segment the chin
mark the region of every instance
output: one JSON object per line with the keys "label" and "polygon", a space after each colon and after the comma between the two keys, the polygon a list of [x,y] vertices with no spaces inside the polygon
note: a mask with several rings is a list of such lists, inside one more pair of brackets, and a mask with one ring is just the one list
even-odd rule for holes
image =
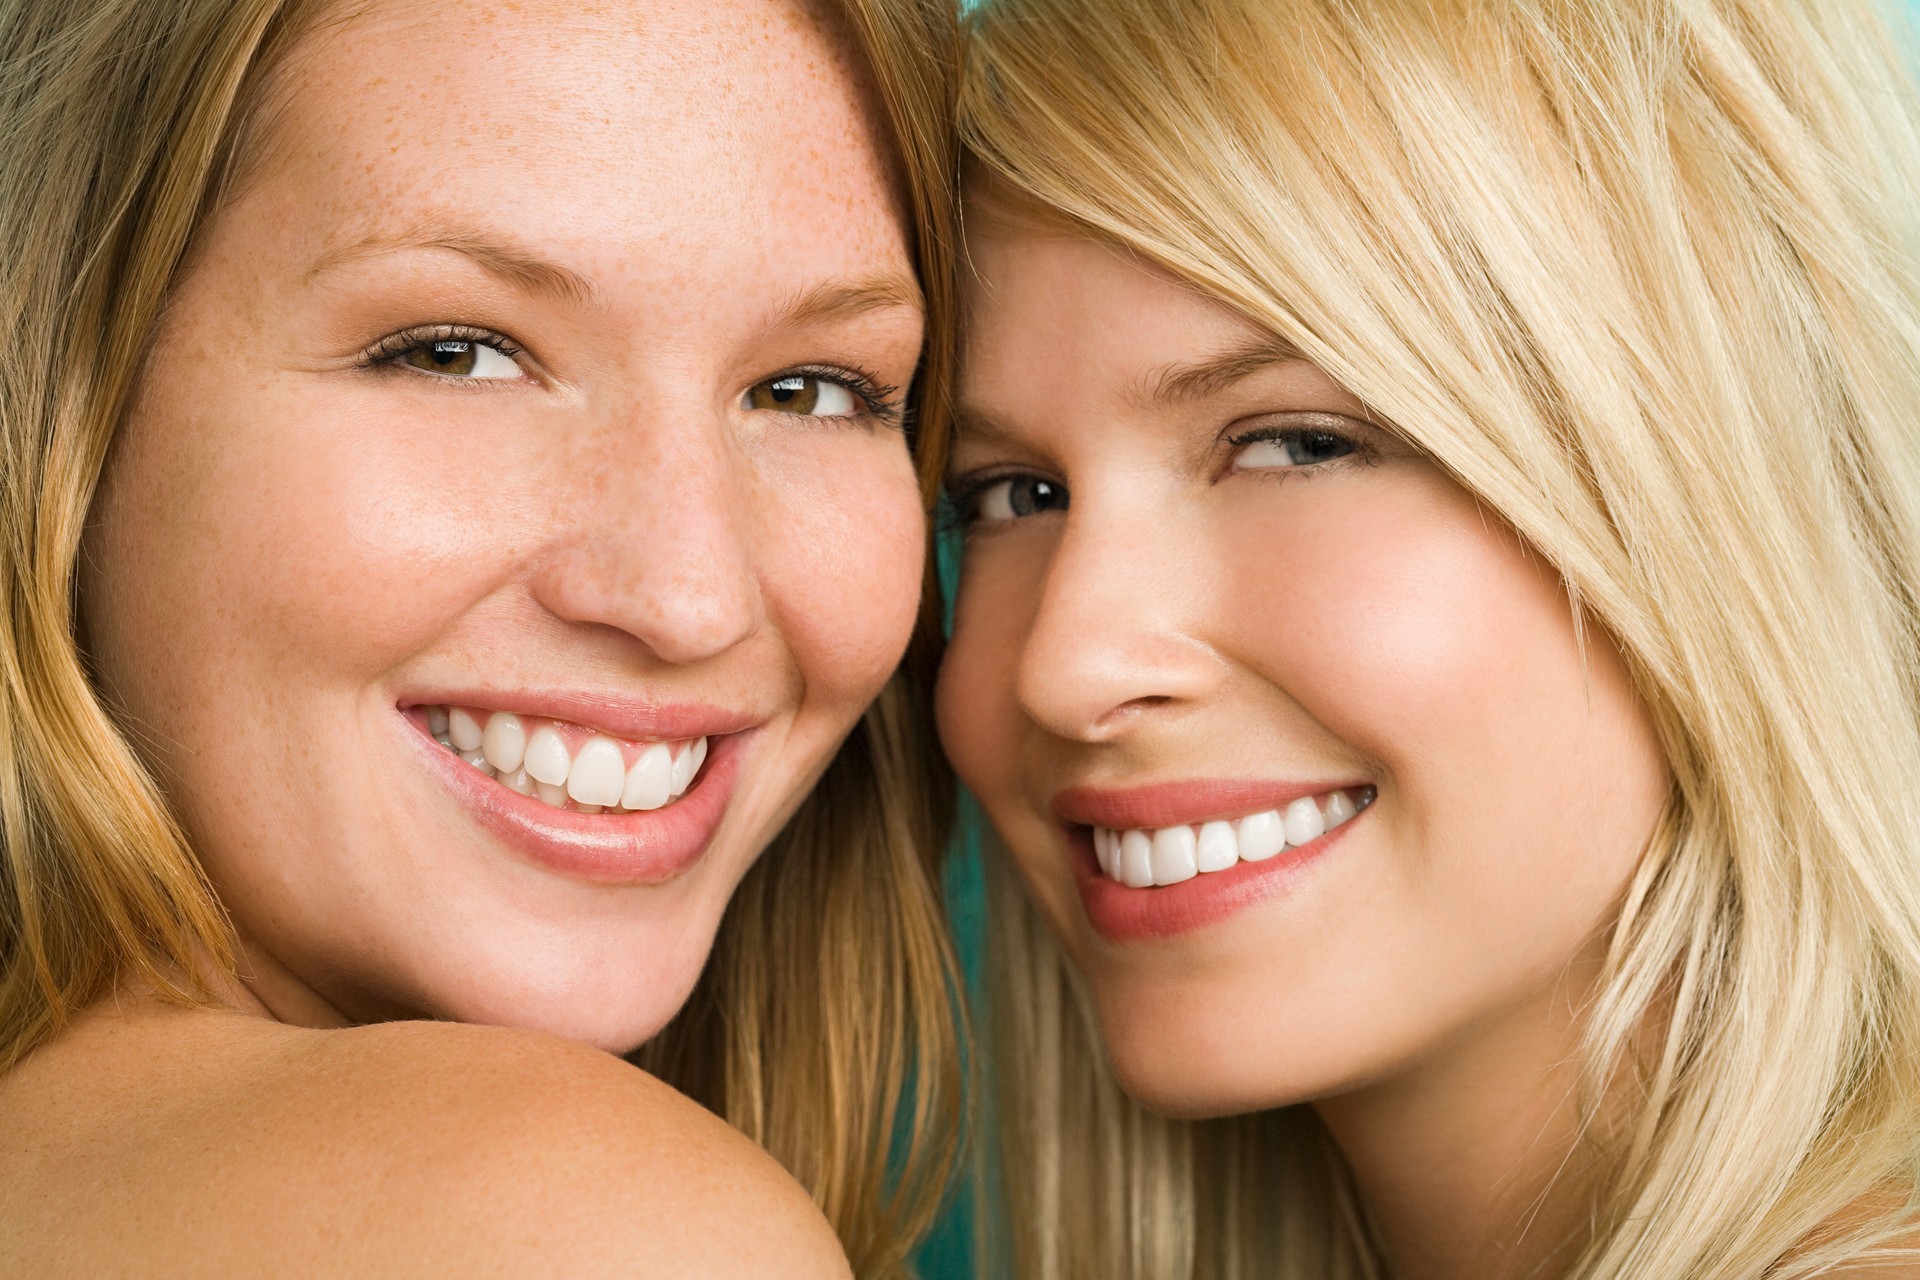
{"label": "chin", "polygon": [[483,975],[469,967],[457,983],[439,984],[419,1006],[433,1019],[543,1032],[619,1055],[630,1053],[657,1035],[680,1010],[698,980],[705,951],[691,963],[676,957],[592,957],[580,955],[552,959],[553,963],[530,962],[517,966],[493,965]]}

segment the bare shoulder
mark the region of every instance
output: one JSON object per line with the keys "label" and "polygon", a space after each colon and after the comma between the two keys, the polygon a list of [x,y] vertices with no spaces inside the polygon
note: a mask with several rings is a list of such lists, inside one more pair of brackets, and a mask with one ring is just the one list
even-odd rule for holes
{"label": "bare shoulder", "polygon": [[[0,1124],[37,1114],[19,1156],[0,1157],[1,1230],[0,1275],[11,1274],[256,1274],[323,1269],[342,1276],[407,1274],[742,1277],[846,1277],[848,1268],[827,1224],[801,1188],[768,1156],[711,1114],[645,1073],[601,1051],[533,1032],[409,1022],[344,1031],[306,1032],[227,1015],[190,1014],[165,1033],[146,1026],[130,1034],[138,1053],[95,1052],[92,1063],[59,1062],[68,1081],[79,1064],[95,1084],[32,1104],[33,1082],[0,1081]],[[27,1204],[17,1187],[42,1189]]]}

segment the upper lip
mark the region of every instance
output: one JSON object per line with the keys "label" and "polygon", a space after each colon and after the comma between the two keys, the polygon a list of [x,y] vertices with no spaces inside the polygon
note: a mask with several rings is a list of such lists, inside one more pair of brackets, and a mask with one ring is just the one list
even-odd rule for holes
{"label": "upper lip", "polygon": [[460,706],[565,721],[621,738],[638,741],[673,741],[740,732],[766,722],[769,716],[690,701],[658,701],[619,694],[557,690],[451,688],[410,695],[399,703],[401,710],[430,705]]}
{"label": "upper lip", "polygon": [[1337,778],[1314,780],[1259,780],[1214,778],[1166,782],[1122,789],[1090,786],[1068,787],[1055,795],[1051,807],[1055,817],[1066,823],[1120,830],[1163,828],[1233,818],[1272,809],[1283,809],[1297,799],[1369,784],[1367,779]]}

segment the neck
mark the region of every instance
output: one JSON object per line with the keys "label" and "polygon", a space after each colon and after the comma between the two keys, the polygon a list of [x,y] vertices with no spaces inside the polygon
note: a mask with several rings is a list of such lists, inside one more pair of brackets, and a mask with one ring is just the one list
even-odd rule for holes
{"label": "neck", "polygon": [[1590,1206],[1601,1169],[1583,1141],[1578,1089],[1581,1028],[1574,1011],[1583,1007],[1599,971],[1596,961],[1526,1004],[1479,1028],[1410,1071],[1315,1106],[1345,1157],[1384,1240],[1398,1280],[1511,1280],[1554,1275],[1586,1244]]}

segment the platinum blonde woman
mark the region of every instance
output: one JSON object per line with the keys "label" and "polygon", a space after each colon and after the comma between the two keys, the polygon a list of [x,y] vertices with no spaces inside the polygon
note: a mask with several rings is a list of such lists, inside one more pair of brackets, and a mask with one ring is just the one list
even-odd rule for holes
{"label": "platinum blonde woman", "polygon": [[908,438],[910,386],[939,387],[948,311],[950,15],[901,0],[647,0],[437,9],[372,0],[9,0],[0,3],[0,404],[5,499],[0,586],[0,1275],[35,1276],[323,1274],[809,1276],[896,1274],[940,1196],[955,1118],[950,965],[929,867],[943,817],[913,679],[925,503]]}
{"label": "platinum blonde woman", "polygon": [[943,742],[999,831],[990,991],[1014,1274],[1037,1277],[1686,1280],[1914,1275],[1920,1055],[1920,132],[1906,19],[1864,0],[1597,0],[1398,4],[1292,0],[989,0],[974,17],[961,92],[970,286],[949,485],[968,537],[938,705]]}

